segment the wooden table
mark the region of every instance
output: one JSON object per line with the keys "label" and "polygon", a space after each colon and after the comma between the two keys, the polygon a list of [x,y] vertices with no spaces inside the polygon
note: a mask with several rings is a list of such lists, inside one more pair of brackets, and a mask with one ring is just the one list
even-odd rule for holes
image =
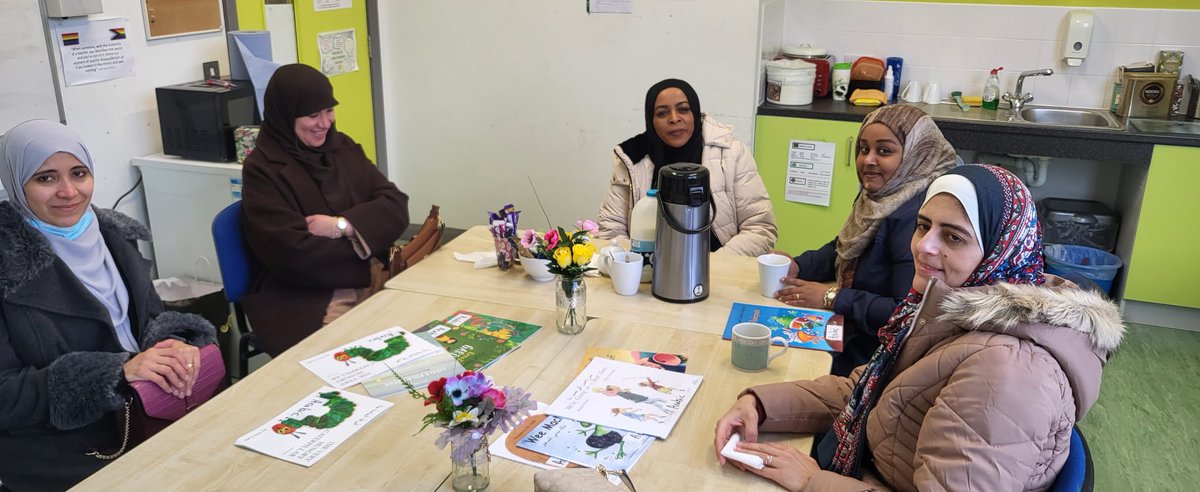
{"label": "wooden table", "polygon": [[[784,306],[777,301],[760,295],[756,258],[713,253],[710,257],[710,295],[706,300],[694,303],[673,303],[660,300],[652,296],[650,283],[642,283],[636,296],[621,296],[615,293],[609,277],[587,277],[587,316],[656,325],[706,333],[722,334],[733,302]],[[387,282],[386,288],[426,293],[548,310],[555,310],[554,282],[536,282],[519,267],[503,272],[496,268],[475,269],[471,263],[456,260],[452,252],[494,251],[493,241],[485,226],[475,226],[408,270]]]}
{"label": "wooden table", "polygon": [[[739,390],[754,384],[819,376],[828,372],[829,353],[796,349],[773,361],[768,371],[752,374],[733,370],[729,360],[730,345],[719,336],[732,299],[763,302],[756,292],[757,276],[752,258],[714,261],[714,294],[703,303],[677,305],[655,300],[645,291],[634,297],[617,297],[606,279],[591,279],[593,318],[580,335],[561,335],[554,327],[552,285],[531,281],[520,271],[477,270],[448,258],[457,243],[463,252],[480,250],[478,230],[392,280],[398,290],[385,290],[262,367],[186,417],[81,483],[79,490],[108,490],[148,487],[169,490],[448,490],[449,450],[432,445],[440,429],[432,428],[414,436],[427,409],[404,393],[390,396],[395,406],[309,469],[234,446],[234,440],[270,419],[322,385],[323,381],[299,365],[299,360],[397,324],[409,330],[462,309],[541,325],[543,329],[486,371],[498,384],[524,386],[543,402],[550,403],[574,377],[585,350],[591,346],[681,353],[689,357],[687,373],[705,376],[703,383],[667,440],[657,441],[632,471],[634,483],[645,490],[778,490],[773,483],[716,462],[712,444],[714,422],[732,405]],[[492,491],[531,490],[534,468],[496,457],[492,459]],[[811,443],[807,436],[766,435],[763,440],[785,440],[805,450]],[[364,395],[361,385],[348,390]]]}

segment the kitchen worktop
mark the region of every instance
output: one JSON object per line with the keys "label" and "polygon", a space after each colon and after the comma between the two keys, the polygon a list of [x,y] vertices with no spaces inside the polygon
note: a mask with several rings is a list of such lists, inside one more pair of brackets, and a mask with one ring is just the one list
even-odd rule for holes
{"label": "kitchen worktop", "polygon": [[[1128,123],[1125,130],[1081,128],[1032,124],[1012,121],[1012,112],[1005,107],[992,111],[974,107],[965,113],[952,103],[934,104],[914,104],[932,116],[946,137],[956,148],[999,153],[1040,155],[1052,157],[1149,163],[1154,145],[1200,147],[1200,135],[1141,132]],[[875,107],[862,107],[826,98],[817,98],[812,104],[803,106],[788,106],[766,103],[759,106],[757,115],[860,122]]]}

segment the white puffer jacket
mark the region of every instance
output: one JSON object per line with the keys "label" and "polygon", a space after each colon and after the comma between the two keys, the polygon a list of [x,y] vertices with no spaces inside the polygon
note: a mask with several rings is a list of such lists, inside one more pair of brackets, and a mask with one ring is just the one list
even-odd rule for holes
{"label": "white puffer jacket", "polygon": [[[705,114],[702,119],[702,133],[704,140],[701,163],[709,172],[716,213],[713,224],[714,233],[724,246],[716,252],[750,256],[755,256],[772,251],[777,237],[777,230],[770,200],[751,154],[743,143],[734,136],[731,127],[720,123]],[[599,238],[628,238],[629,224],[633,206],[645,195],[651,184],[654,167],[648,156],[634,164],[619,146],[614,149],[613,169],[609,191],[598,213],[600,231]]]}

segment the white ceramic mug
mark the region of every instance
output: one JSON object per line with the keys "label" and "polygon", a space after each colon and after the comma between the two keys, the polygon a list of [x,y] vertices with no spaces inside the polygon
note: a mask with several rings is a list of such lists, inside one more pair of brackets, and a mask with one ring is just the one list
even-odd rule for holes
{"label": "white ceramic mug", "polygon": [[920,81],[916,80],[911,80],[901,92],[900,96],[905,102],[912,103],[917,103],[921,101],[922,95],[922,85]]}
{"label": "white ceramic mug", "polygon": [[639,253],[627,252],[613,253],[609,268],[609,272],[615,293],[624,296],[637,295],[641,281],[643,258]]}
{"label": "white ceramic mug", "polygon": [[939,83],[930,81],[926,86],[922,101],[926,104],[940,104],[942,98]]}
{"label": "white ceramic mug", "polygon": [[787,275],[792,259],[783,255],[772,253],[757,256],[758,267],[760,278],[760,284],[761,294],[766,297],[774,297],[777,291],[783,288],[783,284],[781,279]]}
{"label": "white ceramic mug", "polygon": [[[731,361],[735,368],[747,372],[758,372],[766,369],[770,361],[784,354],[787,350],[787,340],[782,337],[771,337],[771,330],[766,326],[759,323],[749,322],[735,324],[732,330],[731,343]],[[781,342],[780,350],[773,354],[769,352],[771,344],[776,341]]]}

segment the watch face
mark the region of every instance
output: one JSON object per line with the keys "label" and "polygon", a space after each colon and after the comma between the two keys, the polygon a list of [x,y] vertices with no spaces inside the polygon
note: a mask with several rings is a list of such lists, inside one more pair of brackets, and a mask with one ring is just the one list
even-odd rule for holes
{"label": "watch face", "polygon": [[346,219],[345,218],[341,218],[339,217],[336,222],[336,226],[339,230],[344,231],[347,227],[348,223]]}

